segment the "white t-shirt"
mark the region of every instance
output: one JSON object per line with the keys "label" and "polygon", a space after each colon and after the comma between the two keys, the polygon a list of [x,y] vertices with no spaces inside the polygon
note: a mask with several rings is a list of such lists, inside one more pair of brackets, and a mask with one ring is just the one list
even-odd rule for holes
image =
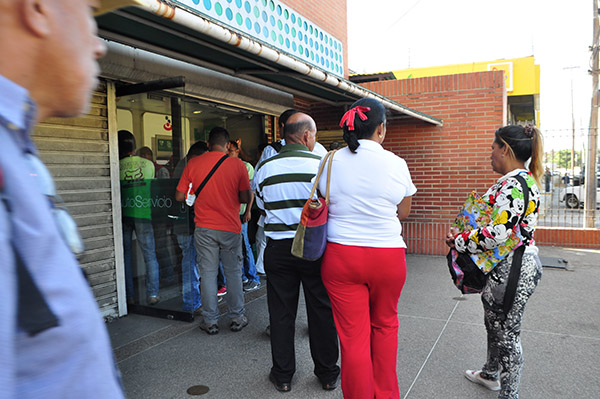
{"label": "white t-shirt", "polygon": [[[383,149],[381,145],[371,140],[359,140],[360,145],[354,154],[346,147],[336,152],[333,161],[330,188],[330,198],[328,224],[328,241],[345,245],[387,248],[406,248],[402,235],[402,228],[397,215],[397,206],[406,197],[414,195],[417,190],[412,181],[406,162],[391,152]],[[325,196],[327,171],[326,165],[318,187],[320,192]]]}

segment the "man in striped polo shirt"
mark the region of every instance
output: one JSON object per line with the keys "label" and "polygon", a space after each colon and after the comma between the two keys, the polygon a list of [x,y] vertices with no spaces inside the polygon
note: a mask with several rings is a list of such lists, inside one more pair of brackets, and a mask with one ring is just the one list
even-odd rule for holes
{"label": "man in striped polo shirt", "polygon": [[307,261],[291,256],[291,246],[304,204],[308,198],[312,187],[311,180],[316,175],[321,158],[311,152],[315,146],[317,129],[314,121],[308,114],[296,113],[289,118],[284,128],[285,145],[278,154],[268,159],[259,166],[255,174],[257,206],[265,213],[265,233],[267,237],[267,246],[265,250],[265,268],[267,275],[267,291],[271,330],[271,343],[273,364],[270,374],[270,379],[279,391],[286,392],[291,390],[291,382],[295,369],[294,335],[300,283],[303,287],[307,310],[311,351],[315,367],[314,371],[324,389],[331,390],[337,387],[340,370],[337,364],[339,355],[337,335],[328,295],[321,279],[320,267],[321,261]]}

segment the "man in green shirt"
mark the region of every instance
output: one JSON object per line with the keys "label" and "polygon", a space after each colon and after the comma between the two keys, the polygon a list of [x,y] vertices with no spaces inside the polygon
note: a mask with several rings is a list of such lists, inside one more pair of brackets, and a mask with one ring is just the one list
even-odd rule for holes
{"label": "man in green shirt", "polygon": [[128,304],[134,304],[134,292],[133,273],[131,256],[132,252],[132,234],[135,229],[138,244],[141,248],[146,268],[146,292],[147,304],[153,305],[159,302],[159,265],[156,257],[154,235],[151,213],[152,206],[151,199],[151,183],[154,178],[155,167],[152,162],[144,158],[134,155],[134,146],[133,135],[127,131],[119,131],[119,138],[120,172],[122,202],[124,259],[126,280],[126,291]]}

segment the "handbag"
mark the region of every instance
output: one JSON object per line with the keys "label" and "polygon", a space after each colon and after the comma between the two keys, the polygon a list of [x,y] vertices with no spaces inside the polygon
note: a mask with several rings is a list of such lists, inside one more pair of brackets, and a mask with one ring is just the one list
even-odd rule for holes
{"label": "handbag", "polygon": [[[463,294],[480,293],[487,282],[487,274],[511,252],[523,245],[523,234],[520,227],[521,223],[527,212],[529,200],[529,189],[525,180],[521,175],[514,176],[521,184],[523,191],[525,208],[521,216],[511,232],[507,240],[501,245],[491,250],[477,253],[460,253],[455,248],[450,249],[447,258],[448,267],[453,281],[456,286]],[[465,202],[455,221],[454,226],[460,231],[469,231],[479,226],[489,224],[493,219],[493,208],[473,191]],[[517,266],[520,272],[520,261]]]}
{"label": "handbag", "polygon": [[[337,150],[327,152],[318,171],[312,190],[308,199],[303,207],[299,223],[292,244],[291,253],[296,257],[311,261],[318,260],[323,254],[325,250],[327,241],[327,225],[329,198],[330,179],[333,156]],[[325,199],[324,197],[313,198],[326,163],[328,164],[326,191]]]}

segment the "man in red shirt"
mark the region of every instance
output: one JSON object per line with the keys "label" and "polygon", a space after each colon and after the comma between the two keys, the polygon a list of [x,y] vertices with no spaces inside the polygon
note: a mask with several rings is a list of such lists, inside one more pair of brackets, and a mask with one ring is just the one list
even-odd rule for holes
{"label": "man in red shirt", "polygon": [[199,328],[211,335],[220,332],[217,323],[219,314],[217,304],[217,275],[221,260],[228,287],[227,302],[232,331],[241,331],[248,323],[245,312],[241,277],[243,264],[242,259],[241,226],[239,215],[240,204],[250,202],[250,186],[246,168],[240,159],[227,156],[229,141],[229,134],[225,128],[217,127],[210,130],[208,142],[209,152],[193,158],[186,166],[177,187],[176,197],[177,201],[184,201],[191,182],[192,192],[196,192],[219,161],[225,157],[222,163],[214,172],[197,195],[194,205],[196,227],[194,237],[201,280],[201,295],[203,320]]}

